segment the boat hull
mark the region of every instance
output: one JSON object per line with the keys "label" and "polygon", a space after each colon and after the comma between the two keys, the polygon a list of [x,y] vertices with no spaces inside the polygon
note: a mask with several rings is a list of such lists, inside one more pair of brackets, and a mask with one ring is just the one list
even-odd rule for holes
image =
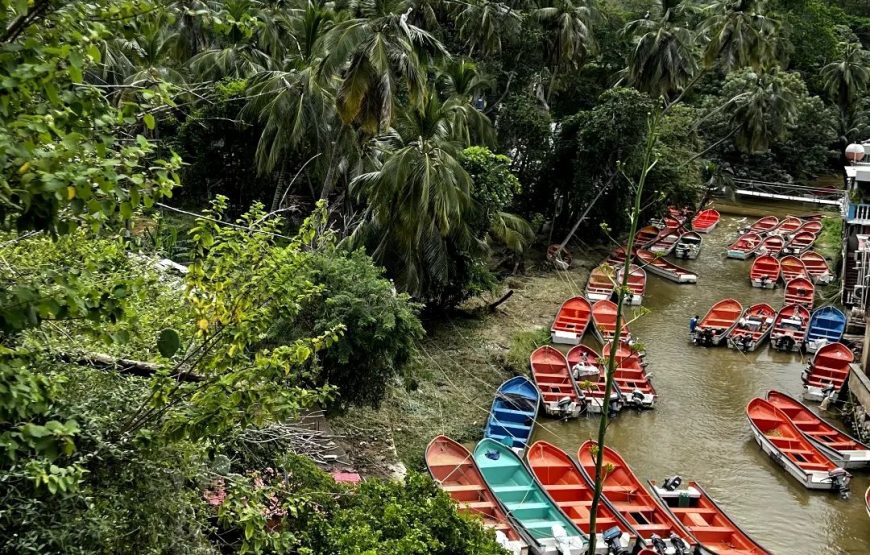
{"label": "boat hull", "polygon": [[728,258],[731,258],[741,260],[746,260],[752,255],[754,251],[749,251],[734,249],[728,249],[727,254]]}
{"label": "boat hull", "polygon": [[751,425],[753,436],[764,452],[778,465],[784,468],[788,474],[794,478],[807,489],[831,491],[838,491],[838,488],[826,471],[818,471],[806,472],[800,468],[781,453],[782,452],[762,434],[752,422]]}

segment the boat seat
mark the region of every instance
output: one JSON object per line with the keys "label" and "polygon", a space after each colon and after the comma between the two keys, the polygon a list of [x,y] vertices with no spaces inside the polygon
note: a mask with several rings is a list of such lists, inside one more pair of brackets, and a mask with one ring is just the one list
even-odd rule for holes
{"label": "boat seat", "polygon": [[548,491],[568,491],[580,488],[580,484],[552,484],[550,485],[546,485],[545,488]]}
{"label": "boat seat", "polygon": [[531,486],[515,485],[506,485],[504,486],[495,486],[491,488],[494,493],[503,493],[524,492],[529,490]]}
{"label": "boat seat", "polygon": [[820,463],[800,463],[799,465],[803,470],[814,471],[823,471],[829,469],[829,465],[824,464]]}
{"label": "boat seat", "polygon": [[540,502],[509,502],[504,504],[509,512],[523,511],[534,510],[540,510],[549,508],[552,506],[550,503]]}
{"label": "boat seat", "polygon": [[619,512],[624,513],[647,513],[655,511],[655,507],[651,505],[641,505],[630,503],[613,503]]}
{"label": "boat seat", "polygon": [[564,522],[557,520],[524,520],[521,525],[528,530],[541,529],[551,529],[554,525],[558,525],[564,527]]}
{"label": "boat seat", "polygon": [[441,487],[444,491],[449,493],[456,492],[470,492],[483,490],[483,485],[443,485],[442,483]]}
{"label": "boat seat", "polygon": [[703,508],[699,507],[695,508],[689,507],[670,507],[671,511],[676,514],[689,514],[693,513],[700,514],[717,514],[717,510],[710,508]]}
{"label": "boat seat", "polygon": [[462,506],[469,509],[477,510],[479,509],[494,508],[494,503],[487,501],[480,501],[474,502],[462,503]]}
{"label": "boat seat", "polygon": [[690,530],[700,532],[714,534],[725,534],[732,533],[736,530],[729,526],[708,526],[702,525],[700,526],[690,526]]}
{"label": "boat seat", "polygon": [[647,532],[656,533],[661,536],[666,537],[671,529],[671,526],[667,524],[656,524],[639,524],[633,525],[633,528],[639,532]]}
{"label": "boat seat", "polygon": [[606,485],[602,487],[602,492],[613,492],[632,493],[638,490],[632,486],[612,485]]}

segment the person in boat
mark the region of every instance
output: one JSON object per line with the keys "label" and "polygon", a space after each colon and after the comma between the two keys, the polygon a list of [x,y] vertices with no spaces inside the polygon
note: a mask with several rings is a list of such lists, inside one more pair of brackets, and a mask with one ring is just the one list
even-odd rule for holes
{"label": "person in boat", "polygon": [[761,285],[764,286],[769,282],[769,276],[765,275],[762,275],[760,279]]}
{"label": "person in boat", "polygon": [[614,303],[614,304],[618,304],[619,302],[619,295],[615,288],[611,293],[610,297],[610,301]]}
{"label": "person in boat", "polygon": [[737,328],[740,329],[746,329],[747,322],[745,318],[741,317],[738,322],[737,324]]}
{"label": "person in boat", "polygon": [[690,319],[689,324],[690,333],[694,333],[697,326],[699,320],[699,316],[695,315]]}

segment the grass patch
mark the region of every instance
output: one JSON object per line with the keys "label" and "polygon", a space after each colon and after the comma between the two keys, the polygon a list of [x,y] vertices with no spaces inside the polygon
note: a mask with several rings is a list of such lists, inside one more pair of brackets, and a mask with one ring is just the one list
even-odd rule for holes
{"label": "grass patch", "polygon": [[512,337],[509,350],[505,356],[504,366],[516,374],[528,374],[529,360],[530,353],[539,347],[550,343],[550,330],[544,327],[540,327],[532,330],[518,332]]}
{"label": "grass patch", "polygon": [[835,267],[838,262],[841,255],[843,236],[843,219],[838,215],[825,215],[822,220],[822,229],[815,244],[815,250],[832,261],[832,266]]}

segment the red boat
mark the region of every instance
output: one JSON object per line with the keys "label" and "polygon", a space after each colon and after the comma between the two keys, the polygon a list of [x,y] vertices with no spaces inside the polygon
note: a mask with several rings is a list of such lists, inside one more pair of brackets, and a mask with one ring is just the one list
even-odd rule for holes
{"label": "red boat", "polygon": [[[624,302],[633,305],[641,305],[644,297],[647,277],[646,273],[642,268],[635,264],[631,263],[627,283],[627,287],[629,292],[626,296]],[[621,286],[624,278],[624,265],[617,270],[616,279],[617,284]]]}
{"label": "red boat", "polygon": [[[611,266],[616,267],[624,263],[626,259],[625,250],[625,246],[618,246],[609,253],[608,257],[605,261],[605,263]],[[636,248],[632,250],[636,253],[637,249]]]}
{"label": "red boat", "polygon": [[849,376],[850,366],[854,359],[854,353],[842,343],[829,343],[818,350],[814,356],[808,368],[803,372],[802,379],[804,384],[803,399],[819,402],[829,395],[838,393]]}
{"label": "red boat", "polygon": [[804,223],[798,230],[800,232],[809,232],[817,235],[822,231],[823,226],[820,220],[809,220]]}
{"label": "red boat", "polygon": [[667,210],[669,217],[678,221],[682,226],[686,223],[688,212],[688,208],[678,208],[674,206],[668,206]]}
{"label": "red boat", "polygon": [[792,237],[783,249],[782,253],[787,254],[798,255],[808,250],[814,243],[816,239],[816,235],[814,233],[798,230]]}
{"label": "red boat", "polygon": [[[563,450],[545,441],[537,441],[527,451],[526,460],[534,475],[555,503],[584,534],[590,534],[590,510],[595,489],[587,482],[578,466]],[[604,546],[600,533],[613,527],[618,527],[623,534],[619,546],[628,552],[633,544],[637,534],[628,523],[605,499],[601,499],[596,514],[597,545]]]}
{"label": "red boat", "polygon": [[833,461],[844,468],[860,468],[870,466],[870,447],[836,428],[816,415],[810,408],[792,397],[778,391],[768,391],[767,400],[783,412],[802,433]]}
{"label": "red boat", "polygon": [[706,209],[698,212],[692,221],[692,229],[697,232],[704,233],[710,233],[716,226],[720,219],[720,215],[718,211],[711,209]]}
{"label": "red boat", "polygon": [[800,352],[806,336],[810,315],[809,309],[799,304],[790,304],[781,308],[774,321],[773,328],[770,335],[771,344],[775,350]]}
{"label": "red boat", "polygon": [[697,274],[674,264],[646,250],[640,249],[637,252],[637,258],[647,272],[655,274],[678,283],[697,283]]}
{"label": "red boat", "polygon": [[575,296],[565,301],[561,306],[551,327],[551,341],[554,343],[561,343],[575,345],[579,343],[587,328],[591,320],[591,305],[587,299],[581,296]]}
{"label": "red boat", "polygon": [[[606,374],[598,354],[592,347],[581,344],[570,349],[566,356],[574,379],[578,389],[584,394],[588,402],[587,410],[591,413],[600,413],[604,405],[604,395]],[[622,403],[622,397],[617,383],[613,383],[610,406],[616,410],[620,410]]]}
{"label": "red boat", "polygon": [[808,277],[806,269],[802,261],[798,258],[794,256],[784,256],[780,261],[782,276],[784,283],[788,283],[790,280],[801,277]]}
{"label": "red boat", "polygon": [[750,269],[750,279],[752,287],[771,289],[775,288],[780,276],[781,270],[779,260],[773,256],[769,255],[763,255],[755,259]]}
{"label": "red boat", "polygon": [[635,247],[644,247],[656,239],[659,235],[661,231],[658,227],[650,225],[642,228],[636,233],[634,244]]}
{"label": "red boat", "polygon": [[433,478],[439,485],[459,506],[464,513],[481,517],[486,526],[502,532],[521,553],[528,554],[528,545],[522,540],[513,523],[506,515],[488,487],[476,466],[470,452],[462,445],[443,435],[439,435],[430,442],[426,450],[425,458],[428,469]]}
{"label": "red boat", "polygon": [[[595,331],[600,342],[604,343],[612,339],[616,332],[616,317],[617,305],[611,301],[605,300],[596,302],[592,307],[592,317]],[[623,317],[623,323],[620,335],[621,340],[628,340],[630,337],[628,326],[625,322],[625,317]]]}
{"label": "red boat", "polygon": [[718,346],[723,342],[737,323],[743,311],[743,306],[735,299],[725,299],[714,304],[704,317],[697,323],[691,337],[694,344],[705,346]]}
{"label": "red boat", "polygon": [[677,219],[670,217],[664,217],[664,224],[665,228],[670,229],[677,229],[682,227],[683,223]]}
{"label": "red boat", "polygon": [[668,228],[666,227],[652,242],[645,247],[646,249],[655,254],[666,255],[672,252],[677,242],[683,234],[678,228]]}
{"label": "red boat", "polygon": [[727,250],[727,257],[744,260],[750,257],[759,247],[762,241],[761,237],[758,234],[750,232],[742,236],[729,246]]}
{"label": "red boat", "polygon": [[615,269],[611,266],[607,264],[602,264],[591,271],[587,283],[585,292],[586,298],[592,301],[596,301],[609,299],[614,290]]}
{"label": "red boat", "polygon": [[834,277],[830,270],[824,257],[815,251],[809,250],[800,255],[800,260],[804,265],[806,271],[811,279],[814,283],[827,284],[832,282]]}
{"label": "red boat", "polygon": [[812,282],[807,278],[801,277],[790,280],[786,285],[785,289],[784,304],[800,304],[811,309],[814,303],[815,288]]}
{"label": "red boat", "polygon": [[[671,545],[672,537],[683,544],[681,551],[676,550],[668,552],[691,553],[695,542],[691,541],[689,532],[649,493],[624,460],[615,450],[605,445],[603,456],[603,469],[605,473],[602,479],[602,495],[623,517],[645,542],[649,543],[654,535]],[[595,459],[599,448],[596,442],[587,439],[578,449],[577,458],[587,483],[594,484],[596,479]],[[668,548],[673,549],[669,544]]]}
{"label": "red boat", "polygon": [[773,232],[784,237],[788,237],[795,232],[805,223],[800,219],[792,216],[788,216],[780,222],[779,226],[773,230]]}
{"label": "red boat", "polygon": [[547,345],[537,348],[530,356],[530,366],[533,379],[541,393],[542,402],[546,413],[551,416],[562,417],[576,417],[585,412],[586,404],[585,399],[581,396],[571,375],[571,371],[567,360],[561,352],[551,346]]}
{"label": "red boat", "polygon": [[770,335],[777,312],[767,303],[758,303],[749,307],[743,314],[735,327],[728,337],[728,346],[745,352],[753,351]]}
{"label": "red boat", "polygon": [[762,242],[757,251],[759,255],[767,254],[776,257],[782,252],[785,242],[783,238],[777,235],[768,235]]}
{"label": "red boat", "polygon": [[[653,408],[657,395],[646,371],[640,355],[632,350],[630,346],[623,341],[615,353],[616,369],[613,378],[622,394],[625,403],[640,408]],[[606,370],[613,342],[609,342],[604,345],[602,352],[602,364]]]}
{"label": "red boat", "polygon": [[765,216],[756,221],[747,228],[745,232],[754,232],[763,235],[768,233],[775,229],[779,224],[778,218],[774,216]]}

